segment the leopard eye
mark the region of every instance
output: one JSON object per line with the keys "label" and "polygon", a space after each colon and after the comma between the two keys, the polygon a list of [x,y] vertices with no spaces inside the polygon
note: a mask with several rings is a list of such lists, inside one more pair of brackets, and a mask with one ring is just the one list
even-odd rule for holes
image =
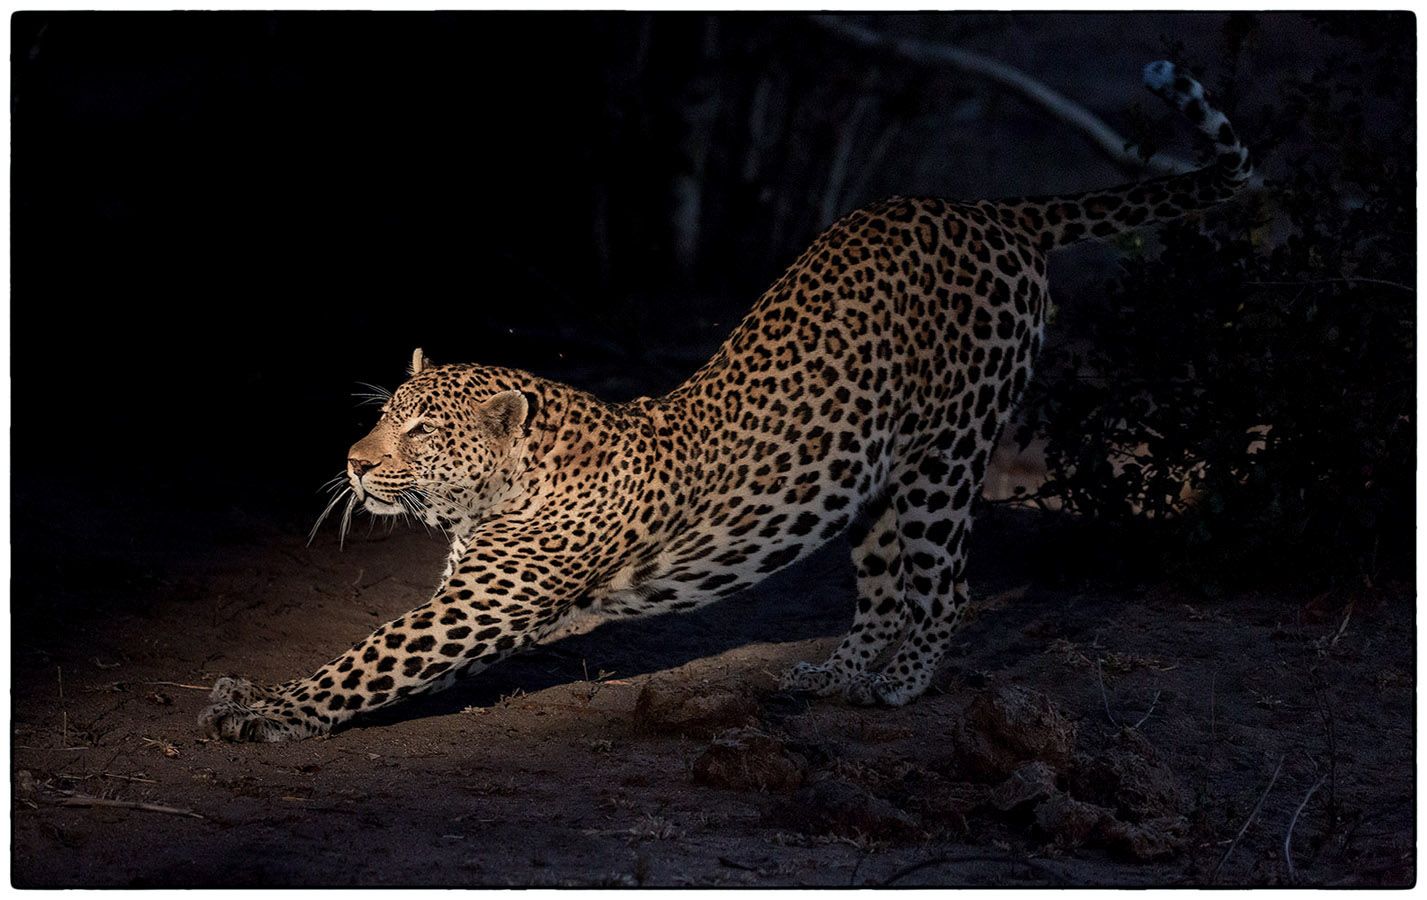
{"label": "leopard eye", "polygon": [[437,429],[429,423],[424,422],[418,424],[411,429],[407,434],[418,436],[427,436],[434,433]]}

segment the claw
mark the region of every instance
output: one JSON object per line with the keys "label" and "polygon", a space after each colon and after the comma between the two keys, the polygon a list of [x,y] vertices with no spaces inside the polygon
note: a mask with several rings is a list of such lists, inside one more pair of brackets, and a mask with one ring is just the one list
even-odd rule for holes
{"label": "claw", "polygon": [[271,689],[257,685],[245,678],[226,676],[216,679],[209,699],[215,703],[227,701],[244,706],[250,706],[258,702],[272,699],[275,695]]}
{"label": "claw", "polygon": [[907,690],[900,685],[891,677],[883,673],[861,673],[853,678],[847,687],[845,694],[848,701],[856,705],[898,707],[906,704],[912,697]]}
{"label": "claw", "polygon": [[846,676],[836,670],[824,665],[816,665],[806,662],[799,662],[786,671],[780,682],[780,689],[787,691],[809,693],[819,696],[826,696],[836,693],[846,681]]}
{"label": "claw", "polygon": [[198,720],[199,727],[209,738],[240,742],[276,742],[303,737],[293,727],[259,712],[229,701],[223,701],[210,706],[200,713]]}
{"label": "claw", "polygon": [[254,684],[245,678],[224,677],[216,681],[210,696],[211,704],[198,715],[198,727],[209,738],[240,742],[275,742],[300,739],[308,735],[308,731],[268,714],[258,707],[277,698],[274,691]]}

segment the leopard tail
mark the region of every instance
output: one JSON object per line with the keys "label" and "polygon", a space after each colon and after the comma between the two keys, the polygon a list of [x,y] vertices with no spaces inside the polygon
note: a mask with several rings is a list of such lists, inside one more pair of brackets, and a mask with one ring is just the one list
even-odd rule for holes
{"label": "leopard tail", "polygon": [[1214,143],[1215,157],[1206,167],[1185,173],[1140,181],[1109,189],[1074,194],[1007,199],[991,204],[999,220],[1029,234],[1042,251],[1083,240],[1107,238],[1144,225],[1170,220],[1230,199],[1248,184],[1253,172],[1248,153],[1224,114],[1209,104],[1203,86],[1167,60],[1148,63],[1143,72],[1144,86],[1178,109]]}

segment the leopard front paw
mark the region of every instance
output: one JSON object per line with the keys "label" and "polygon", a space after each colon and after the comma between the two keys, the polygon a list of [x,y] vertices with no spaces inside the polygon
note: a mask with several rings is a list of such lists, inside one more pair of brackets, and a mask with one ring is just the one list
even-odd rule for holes
{"label": "leopard front paw", "polygon": [[887,674],[872,672],[863,672],[853,677],[849,682],[845,691],[846,699],[852,704],[866,706],[885,706],[896,707],[904,705],[915,697],[915,693],[907,686]]}
{"label": "leopard front paw", "polygon": [[209,738],[233,741],[273,742],[302,739],[324,732],[321,723],[311,721],[282,700],[275,690],[256,685],[245,679],[224,677],[217,681],[210,697],[211,704],[198,715],[198,727]]}
{"label": "leopard front paw", "polygon": [[847,682],[847,676],[840,670],[827,664],[817,665],[804,661],[794,665],[785,672],[780,681],[780,689],[786,691],[810,693],[816,696],[827,696],[837,693]]}
{"label": "leopard front paw", "polygon": [[210,700],[215,704],[226,701],[245,706],[249,706],[266,701],[271,701],[277,698],[276,690],[258,685],[245,678],[224,676],[217,679],[210,694]]}

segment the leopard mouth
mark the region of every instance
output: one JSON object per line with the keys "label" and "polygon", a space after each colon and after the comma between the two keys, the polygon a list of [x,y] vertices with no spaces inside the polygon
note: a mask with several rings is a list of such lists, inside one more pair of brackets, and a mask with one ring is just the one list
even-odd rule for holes
{"label": "leopard mouth", "polygon": [[394,515],[402,512],[403,508],[394,496],[389,496],[380,490],[371,485],[365,484],[361,478],[352,479],[353,493],[365,511],[377,515]]}
{"label": "leopard mouth", "polygon": [[378,515],[396,515],[405,511],[401,505],[393,500],[388,500],[379,496],[369,489],[362,499],[363,507],[367,512]]}
{"label": "leopard mouth", "polygon": [[356,500],[360,502],[364,510],[375,515],[397,515],[407,511],[405,506],[400,502],[399,496],[404,489],[404,485],[376,484],[368,483],[367,479],[349,474],[349,480]]}

